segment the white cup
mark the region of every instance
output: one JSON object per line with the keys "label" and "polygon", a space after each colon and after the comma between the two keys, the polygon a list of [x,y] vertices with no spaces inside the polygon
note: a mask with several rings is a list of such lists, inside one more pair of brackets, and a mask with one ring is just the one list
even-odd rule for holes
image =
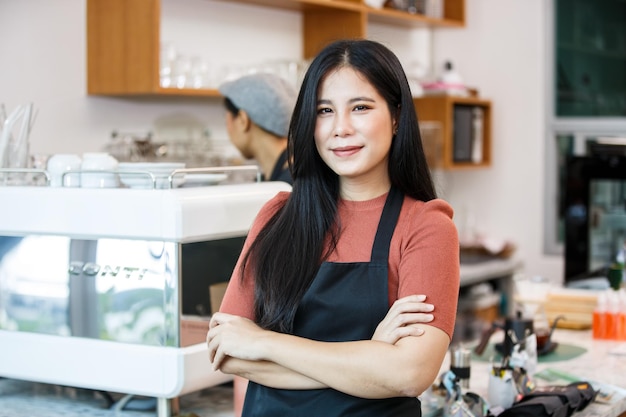
{"label": "white cup", "polygon": [[[47,170],[50,176],[50,185],[53,187],[81,187],[81,180],[80,175],[78,172],[81,168],[82,161],[79,155],[71,154],[55,154],[48,159],[47,164]],[[69,171],[76,171],[77,173],[70,174]]]}
{"label": "white cup", "polygon": [[487,399],[492,406],[499,406],[505,409],[511,407],[515,400],[517,395],[517,390],[513,376],[512,370],[508,369],[500,371],[490,372],[488,383],[488,394]]}
{"label": "white cup", "polygon": [[[118,161],[113,157],[106,153],[84,153],[83,155],[81,167],[81,187],[86,188],[114,188],[118,187],[118,180],[117,175],[113,171],[117,171]],[[92,171],[103,171],[102,173],[98,172],[89,172]]]}

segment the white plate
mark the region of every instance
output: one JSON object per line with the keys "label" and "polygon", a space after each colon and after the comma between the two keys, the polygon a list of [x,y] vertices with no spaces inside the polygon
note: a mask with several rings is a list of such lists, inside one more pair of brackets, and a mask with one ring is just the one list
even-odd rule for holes
{"label": "white plate", "polygon": [[173,162],[121,162],[117,164],[119,170],[126,170],[151,171],[157,171],[161,172],[166,171],[172,171],[178,169],[184,169],[186,165],[185,163]]}
{"label": "white plate", "polygon": [[213,185],[218,184],[228,178],[228,175],[223,173],[185,173],[185,184],[193,186],[208,185]]}
{"label": "white plate", "polygon": [[[169,188],[169,176],[173,171],[185,168],[185,163],[169,162],[123,162],[118,164],[118,169],[120,181],[129,188],[140,188],[147,189],[154,188],[151,179],[147,173],[154,175],[156,182],[156,188],[160,189]],[[172,188],[176,188],[181,186],[185,181],[183,173],[173,178]]]}
{"label": "white plate", "polygon": [[[140,189],[150,189],[154,187],[151,179],[148,175],[125,174],[121,172],[119,174],[120,181],[129,188]],[[154,173],[156,184],[155,189],[164,189],[169,188],[169,174],[165,175],[159,175]],[[172,188],[178,188],[185,182],[185,178],[182,175],[173,177]]]}

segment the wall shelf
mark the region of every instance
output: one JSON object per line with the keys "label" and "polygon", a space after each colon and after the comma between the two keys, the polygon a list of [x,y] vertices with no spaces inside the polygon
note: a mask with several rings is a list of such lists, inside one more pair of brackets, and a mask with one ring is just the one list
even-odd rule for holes
{"label": "wall shelf", "polygon": [[[159,83],[161,0],[87,0],[87,92],[91,95],[131,96],[136,95],[143,96],[147,95],[219,97],[219,93],[212,89],[163,89]],[[328,42],[341,38],[366,38],[368,22],[375,22],[403,26],[448,27],[462,27],[465,23],[465,0],[446,0],[443,20],[386,8],[380,9],[371,8],[359,0],[228,0],[232,2],[299,11],[303,14],[303,59],[314,57]]]}
{"label": "wall shelf", "polygon": [[[437,96],[428,96],[414,99],[419,121],[435,121],[440,123],[442,127],[442,136],[443,142],[441,160],[438,165],[445,170],[483,168],[491,165],[491,101],[473,97],[463,97],[448,95],[439,95]],[[455,158],[455,124],[454,111],[459,106],[472,108],[477,107],[482,110],[482,136],[475,142],[473,137],[470,146],[480,146],[481,157],[479,162],[461,161]],[[470,131],[464,133],[472,135],[471,126],[466,126]]]}

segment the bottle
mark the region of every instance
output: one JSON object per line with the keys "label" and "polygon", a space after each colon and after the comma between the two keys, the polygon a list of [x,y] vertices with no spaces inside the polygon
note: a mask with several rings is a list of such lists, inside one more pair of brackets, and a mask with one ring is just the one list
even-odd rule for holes
{"label": "bottle", "polygon": [[618,320],[617,327],[617,335],[616,339],[620,341],[626,341],[626,291],[623,287],[618,291],[619,305],[619,312],[617,322]]}
{"label": "bottle", "polygon": [[619,299],[618,292],[613,290],[608,293],[607,301],[607,307],[605,315],[605,339],[612,340],[616,340],[618,336],[619,314]]}
{"label": "bottle", "polygon": [[483,110],[481,107],[475,106],[472,111],[472,152],[471,156],[472,162],[477,164],[483,162]]}
{"label": "bottle", "polygon": [[445,61],[444,68],[441,74],[440,79],[441,82],[449,86],[458,88],[463,86],[463,82],[461,76],[454,70],[453,65],[451,61]]}
{"label": "bottle", "polygon": [[597,304],[593,312],[592,327],[592,335],[593,339],[606,339],[606,318],[607,300],[607,296],[605,292],[603,292],[597,295]]}

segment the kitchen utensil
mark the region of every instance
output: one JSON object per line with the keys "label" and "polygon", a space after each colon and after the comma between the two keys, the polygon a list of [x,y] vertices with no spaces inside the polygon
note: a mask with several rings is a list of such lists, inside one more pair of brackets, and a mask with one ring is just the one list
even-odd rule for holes
{"label": "kitchen utensil", "polygon": [[117,171],[118,161],[113,157],[106,153],[95,153],[84,153],[81,165],[81,187],[86,188],[116,188],[118,185],[117,174],[113,171]]}
{"label": "kitchen utensil", "polygon": [[2,132],[0,136],[0,168],[9,167],[8,161],[9,151],[10,142],[12,138],[12,132],[19,119],[23,114],[25,110],[25,107],[20,105],[12,112],[8,116],[2,126]]}
{"label": "kitchen utensil", "polygon": [[[499,322],[493,322],[491,327],[484,332],[481,338],[479,345],[475,348],[475,352],[479,355],[482,355],[493,333],[498,329],[504,330],[505,335],[503,343],[500,347],[501,352],[504,356],[508,356],[511,354],[514,344],[524,341],[529,335],[534,333],[533,324],[533,319],[523,318],[521,312],[518,311],[515,317],[507,317],[503,323]],[[496,349],[498,349],[498,345],[496,345]]]}
{"label": "kitchen utensil", "polygon": [[[47,167],[50,177],[50,185],[53,187],[80,187],[81,185],[79,172],[81,167],[82,160],[81,157],[75,154],[55,154],[48,159],[47,163]],[[72,171],[76,173],[67,173]]]}
{"label": "kitchen utensil", "polygon": [[0,168],[8,168],[7,175],[4,179],[8,184],[17,185],[24,185],[30,183],[31,177],[27,171],[30,167],[31,163],[29,152],[29,136],[33,123],[33,105],[30,103],[23,105],[19,105],[7,117],[4,105],[0,108]]}
{"label": "kitchen utensil", "polygon": [[471,351],[463,346],[458,346],[453,348],[450,352],[450,369],[459,379],[460,383],[463,388],[469,388],[470,374]]}
{"label": "kitchen utensil", "polygon": [[542,322],[538,325],[536,325],[534,331],[536,336],[537,342],[537,352],[541,355],[544,351],[548,351],[553,343],[552,338],[553,333],[559,321],[565,317],[559,314],[553,321],[550,327],[546,318],[545,322]]}

